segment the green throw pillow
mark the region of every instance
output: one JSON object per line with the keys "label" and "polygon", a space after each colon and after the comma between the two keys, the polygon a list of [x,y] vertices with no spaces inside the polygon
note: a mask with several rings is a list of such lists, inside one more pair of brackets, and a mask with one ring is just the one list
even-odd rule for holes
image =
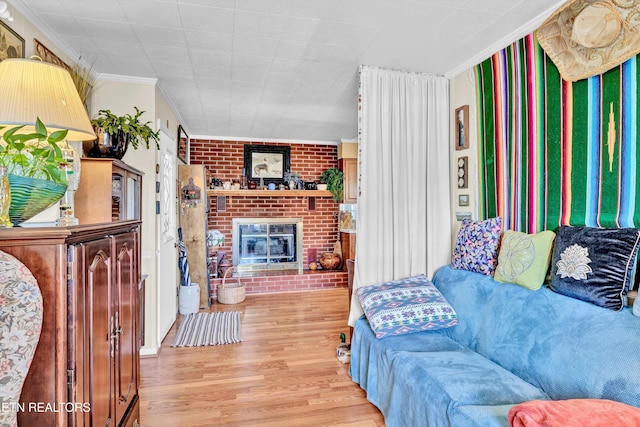
{"label": "green throw pillow", "polygon": [[538,290],[543,284],[549,265],[553,242],[556,236],[553,231],[545,231],[535,234],[528,234],[516,231],[506,230],[503,236],[498,257],[498,263],[494,277],[496,281],[513,283],[532,290]]}

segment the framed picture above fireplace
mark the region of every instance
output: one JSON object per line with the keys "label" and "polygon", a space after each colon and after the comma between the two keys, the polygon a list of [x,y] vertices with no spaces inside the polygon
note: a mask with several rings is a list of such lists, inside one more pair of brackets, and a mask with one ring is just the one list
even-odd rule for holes
{"label": "framed picture above fireplace", "polygon": [[279,184],[284,183],[284,172],[290,170],[290,146],[281,146],[259,145],[246,144],[244,147],[244,167],[247,179],[251,181],[259,182],[262,177],[264,184],[272,183]]}

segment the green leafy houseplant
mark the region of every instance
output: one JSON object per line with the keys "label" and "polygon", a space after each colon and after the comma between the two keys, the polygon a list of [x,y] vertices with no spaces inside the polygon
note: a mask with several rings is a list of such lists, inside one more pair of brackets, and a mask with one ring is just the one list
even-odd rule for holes
{"label": "green leafy houseplant", "polygon": [[67,189],[66,173],[63,169],[67,164],[63,157],[63,152],[58,143],[66,138],[68,131],[62,130],[49,133],[38,117],[35,126],[35,130],[31,132],[25,132],[24,126],[13,127],[4,131],[6,127],[0,128],[4,132],[0,138],[0,165],[7,168],[10,191],[10,201],[9,216],[12,224],[17,225],[31,218],[54,204],[61,199]]}
{"label": "green leafy houseplant", "polygon": [[324,171],[321,175],[320,180],[327,184],[327,189],[332,193],[334,201],[339,202],[343,201],[343,172],[336,168],[329,168]]}
{"label": "green leafy houseplant", "polygon": [[159,131],[154,131],[149,125],[151,124],[150,120],[144,123],[140,121],[140,117],[145,112],[134,106],[136,112],[135,115],[127,114],[120,116],[114,114],[109,110],[99,110],[97,116],[90,121],[94,127],[104,129],[104,132],[113,135],[117,135],[119,131],[128,135],[129,141],[136,150],[142,141],[148,149],[152,140],[154,143],[159,150]]}
{"label": "green leafy houseplant", "polygon": [[[43,179],[67,186],[66,175],[61,171],[61,166],[64,162],[61,150],[57,143],[66,138],[67,130],[56,131],[49,134],[44,124],[37,118],[35,126],[35,131],[31,133],[18,133],[24,126],[13,127],[4,132],[0,141],[0,165],[7,167],[8,173],[25,177]],[[0,127],[3,131],[6,127]]]}

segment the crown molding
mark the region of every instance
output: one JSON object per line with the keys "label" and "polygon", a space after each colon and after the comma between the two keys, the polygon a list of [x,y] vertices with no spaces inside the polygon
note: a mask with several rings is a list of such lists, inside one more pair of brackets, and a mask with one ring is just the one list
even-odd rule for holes
{"label": "crown molding", "polygon": [[316,140],[304,140],[298,139],[294,140],[290,139],[262,138],[241,137],[221,136],[195,135],[192,135],[188,138],[191,140],[209,140],[226,141],[249,142],[279,143],[298,144],[304,144],[323,145],[336,146],[340,143],[338,141]]}
{"label": "crown molding", "polygon": [[106,81],[124,83],[139,84],[153,86],[157,84],[158,80],[157,78],[153,78],[139,77],[120,75],[104,73],[97,73],[96,75],[98,81]]}

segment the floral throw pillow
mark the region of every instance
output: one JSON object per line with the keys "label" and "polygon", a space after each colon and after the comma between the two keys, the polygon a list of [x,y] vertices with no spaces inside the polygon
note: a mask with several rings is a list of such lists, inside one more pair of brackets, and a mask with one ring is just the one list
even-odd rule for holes
{"label": "floral throw pillow", "polygon": [[0,411],[0,426],[16,425],[17,415],[17,403],[37,345],[41,332],[43,313],[43,303],[42,296],[35,278],[25,265],[8,253],[0,251],[0,406],[10,408],[5,411]]}
{"label": "floral throw pillow", "polygon": [[522,286],[531,290],[538,290],[544,282],[548,270],[555,233],[547,230],[534,234],[528,234],[510,230],[506,230],[502,238],[498,258],[498,264],[494,277],[496,281],[512,283]]}
{"label": "floral throw pillow", "polygon": [[468,220],[463,220],[458,234],[457,241],[452,256],[452,267],[458,269],[466,270],[481,273],[487,275],[493,275],[497,262],[501,231],[502,221],[500,217],[496,217],[480,221]]}
{"label": "floral throw pillow", "polygon": [[357,296],[369,323],[377,338],[382,338],[386,336],[399,335],[429,330],[433,330],[451,327],[457,324],[457,314],[435,286],[423,274],[377,285],[363,287],[358,290]]}
{"label": "floral throw pillow", "polygon": [[550,288],[556,292],[616,311],[621,310],[627,303],[627,292],[632,279],[632,272],[635,262],[640,241],[640,230],[633,228],[605,229],[601,228],[562,226],[558,232],[553,253]]}

